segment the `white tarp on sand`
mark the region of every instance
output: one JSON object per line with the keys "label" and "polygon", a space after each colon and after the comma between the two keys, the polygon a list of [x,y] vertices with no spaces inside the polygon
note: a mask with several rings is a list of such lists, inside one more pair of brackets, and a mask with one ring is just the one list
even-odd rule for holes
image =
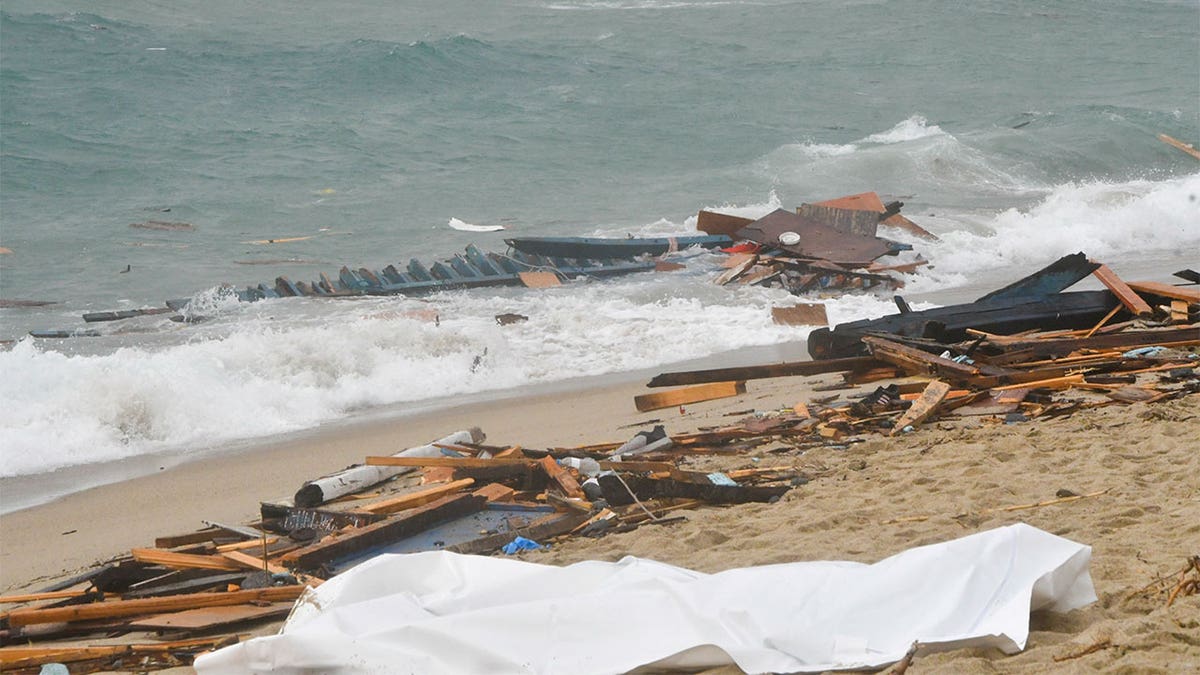
{"label": "white tarp on sand", "polygon": [[436,552],[379,556],[339,576],[301,598],[279,635],[251,640],[199,658],[195,665],[200,674],[262,672],[285,673],[621,673],[649,664],[665,667],[709,666],[732,663],[751,673],[876,667],[901,659],[913,641],[938,647],[995,646],[1012,653],[1025,647],[1031,609],[1070,611],[1096,600],[1088,570],[1091,548],[1019,523],[945,543],[908,550],[872,565],[849,562],[806,562],[737,569],[709,575],[631,556],[616,563],[584,562],[562,568],[515,560]]}

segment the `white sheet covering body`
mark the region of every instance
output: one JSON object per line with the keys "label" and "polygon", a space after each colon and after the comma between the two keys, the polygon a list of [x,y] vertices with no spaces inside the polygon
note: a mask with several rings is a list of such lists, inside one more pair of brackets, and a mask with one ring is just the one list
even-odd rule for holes
{"label": "white sheet covering body", "polygon": [[703,667],[734,663],[748,673],[813,671],[881,666],[901,659],[914,640],[935,647],[995,646],[1012,653],[1025,647],[1031,609],[1070,611],[1096,600],[1088,570],[1091,548],[1020,523],[944,543],[911,549],[871,565],[849,562],[805,562],[736,569],[710,575],[630,556],[616,563],[584,562],[561,568],[516,560],[435,552],[377,557],[304,594],[278,635],[254,639],[199,658],[194,665],[201,675],[232,673],[620,673],[651,664],[662,667]]}

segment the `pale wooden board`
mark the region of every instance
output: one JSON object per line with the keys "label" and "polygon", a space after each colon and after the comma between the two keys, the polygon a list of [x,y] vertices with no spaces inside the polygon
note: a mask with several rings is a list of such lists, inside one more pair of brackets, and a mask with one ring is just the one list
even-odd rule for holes
{"label": "pale wooden board", "polygon": [[737,382],[722,382],[698,385],[664,392],[636,396],[634,400],[636,408],[642,412],[715,399],[735,396],[745,393],[745,381]]}
{"label": "pale wooden board", "polygon": [[782,325],[817,326],[828,326],[828,320],[825,305],[821,303],[800,303],[790,307],[772,307],[772,316],[774,323]]}
{"label": "pale wooden board", "polygon": [[276,602],[263,607],[252,605],[241,605],[201,608],[147,617],[130,622],[131,626],[142,628],[202,630],[239,622],[287,615],[294,603],[288,602]]}
{"label": "pale wooden board", "polygon": [[560,286],[561,282],[557,275],[552,272],[521,272],[518,275],[524,285],[531,288],[544,288]]}

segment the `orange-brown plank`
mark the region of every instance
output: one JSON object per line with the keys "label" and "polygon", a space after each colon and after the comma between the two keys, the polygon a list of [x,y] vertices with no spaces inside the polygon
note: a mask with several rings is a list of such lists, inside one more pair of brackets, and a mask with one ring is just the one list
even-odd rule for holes
{"label": "orange-brown plank", "polygon": [[1153,312],[1152,308],[1127,284],[1106,265],[1102,264],[1093,272],[1097,279],[1115,295],[1123,306],[1136,316],[1150,316]]}

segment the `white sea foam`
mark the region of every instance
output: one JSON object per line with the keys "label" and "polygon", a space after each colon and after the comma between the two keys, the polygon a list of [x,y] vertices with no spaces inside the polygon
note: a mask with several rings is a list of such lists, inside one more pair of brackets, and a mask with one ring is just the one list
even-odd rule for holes
{"label": "white sea foam", "polygon": [[1051,189],[1041,201],[1027,209],[1008,209],[994,213],[941,214],[936,228],[942,240],[936,243],[914,241],[935,264],[925,275],[934,287],[957,285],[980,270],[1029,267],[1047,263],[1067,254],[1082,251],[1091,257],[1111,260],[1129,257],[1130,253],[1176,252],[1183,253],[1200,251],[1200,174],[1158,181],[1137,180],[1118,183],[1101,181],[1061,185]]}
{"label": "white sea foam", "polygon": [[[754,345],[775,344],[804,337],[810,329],[774,325],[768,308],[795,300],[780,290],[720,287],[707,283],[718,256],[704,254],[690,259],[692,269],[671,274],[648,274],[597,283],[584,282],[536,293],[449,292],[426,300],[388,298],[339,303],[287,299],[228,309],[218,323],[182,345],[127,347],[108,354],[71,356],[41,348],[29,339],[0,354],[0,401],[0,447],[4,448],[1,476],[21,475],[165,450],[196,453],[225,442],[303,429],[374,407],[583,376],[628,371]],[[830,301],[830,319],[837,321],[890,312],[889,302],[873,296],[849,296]],[[499,311],[523,314],[530,320],[501,327],[493,318]]]}
{"label": "white sea foam", "polygon": [[919,115],[913,115],[885,132],[870,135],[863,139],[864,143],[890,144],[899,143],[935,136],[947,135],[938,125],[930,125],[924,117]]}

